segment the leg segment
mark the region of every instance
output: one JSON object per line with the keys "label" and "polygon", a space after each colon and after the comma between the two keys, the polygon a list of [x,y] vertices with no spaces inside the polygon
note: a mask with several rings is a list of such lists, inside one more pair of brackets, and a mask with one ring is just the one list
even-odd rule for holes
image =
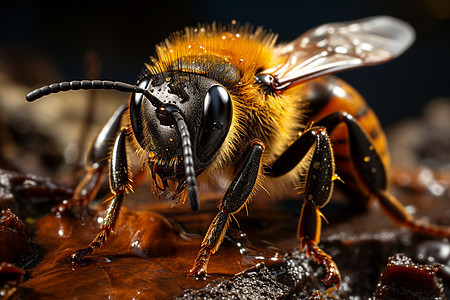
{"label": "leg segment", "polygon": [[416,219],[411,215],[407,213],[403,205],[392,195],[386,190],[380,190],[375,193],[380,204],[383,209],[390,218],[396,223],[402,226],[406,227],[412,231],[430,236],[443,237],[450,237],[450,227],[440,226],[434,224],[422,222]]}
{"label": "leg segment", "polygon": [[258,142],[253,142],[249,147],[249,151],[246,151],[245,158],[241,167],[238,173],[230,185],[222,201],[219,206],[219,212],[212,222],[206,234],[197,257],[192,268],[187,275],[197,276],[206,275],[207,271],[207,266],[210,256],[216,252],[221,244],[227,230],[232,214],[238,213],[247,202],[252,191],[259,173],[261,157],[264,149],[263,145]]}
{"label": "leg segment", "polygon": [[85,248],[78,250],[70,256],[73,262],[82,262],[84,257],[85,256],[91,254],[96,249],[102,247],[113,229],[118,216],[124,195],[126,193],[132,189],[131,184],[131,174],[128,167],[126,148],[126,129],[122,129],[117,137],[115,141],[110,164],[110,170],[109,174],[110,188],[113,195],[111,202],[102,224],[101,230],[90,244]]}
{"label": "leg segment", "polygon": [[104,174],[107,168],[108,157],[115,137],[116,137],[120,129],[122,117],[127,108],[127,105],[122,105],[113,114],[101,130],[92,144],[87,154],[86,164],[85,168],[87,172],[75,189],[72,199],[54,208],[53,212],[63,212],[72,207],[85,207],[96,195],[100,186]]}
{"label": "leg segment", "polygon": [[331,256],[326,253],[321,249],[317,245],[320,240],[321,221],[322,215],[318,208],[305,201],[303,205],[298,230],[298,236],[301,241],[301,249],[306,253],[308,257],[314,257],[315,261],[324,266],[327,271],[327,277],[323,280],[325,284],[330,284],[335,283],[337,288],[340,286],[340,274],[338,269]]}
{"label": "leg segment", "polygon": [[355,166],[357,166],[360,174],[371,190],[375,191],[380,189],[385,190],[388,186],[385,166],[380,158],[372,141],[354,118],[349,114],[341,111],[330,114],[315,124],[319,126],[325,126],[330,134],[336,126],[343,122],[346,124],[349,136],[349,143],[352,160]]}

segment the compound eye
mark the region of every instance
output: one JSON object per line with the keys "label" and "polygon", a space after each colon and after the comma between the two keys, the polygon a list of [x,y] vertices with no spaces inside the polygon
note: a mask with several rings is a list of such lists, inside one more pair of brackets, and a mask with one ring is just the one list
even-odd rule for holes
{"label": "compound eye", "polygon": [[[142,93],[133,93],[131,97],[129,106],[130,118],[133,132],[139,144],[145,149],[145,144],[144,125],[144,121],[142,113],[143,109],[143,101],[144,97]],[[149,85],[150,81],[148,79],[144,79],[136,84],[141,88],[147,89]]]}
{"label": "compound eye", "polygon": [[203,117],[197,147],[197,158],[203,163],[207,163],[212,159],[223,143],[226,137],[230,127],[232,118],[232,108],[231,99],[225,88],[219,85],[215,85],[210,88],[207,93],[205,98],[204,105]]}

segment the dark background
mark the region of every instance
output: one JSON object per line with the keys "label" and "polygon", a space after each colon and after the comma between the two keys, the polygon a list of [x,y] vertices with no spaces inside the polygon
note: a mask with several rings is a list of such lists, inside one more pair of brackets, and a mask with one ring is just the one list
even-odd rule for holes
{"label": "dark background", "polygon": [[[324,0],[320,1],[247,1],[239,0],[215,2],[205,0],[189,1],[174,0],[153,2],[127,1],[98,1],[44,2],[25,0],[21,1],[2,1],[0,12],[0,54],[8,53],[8,59],[18,62],[18,68],[26,68],[25,64],[20,64],[21,58],[31,54],[46,57],[48,64],[58,69],[59,80],[84,79],[83,57],[90,48],[96,51],[102,62],[101,78],[119,80],[134,83],[148,58],[154,53],[154,46],[174,31],[203,22],[219,21],[225,23],[235,20],[260,25],[279,33],[279,41],[290,41],[307,30],[318,25],[336,21],[347,21],[375,15],[385,14],[400,18],[412,24],[417,32],[417,40],[405,54],[388,64],[356,70],[339,74],[363,94],[379,116],[384,126],[404,118],[418,115],[427,101],[440,96],[450,96],[450,0],[409,0],[395,1],[389,0],[349,1]],[[36,85],[33,81],[28,81],[16,71],[16,79],[30,85]]]}

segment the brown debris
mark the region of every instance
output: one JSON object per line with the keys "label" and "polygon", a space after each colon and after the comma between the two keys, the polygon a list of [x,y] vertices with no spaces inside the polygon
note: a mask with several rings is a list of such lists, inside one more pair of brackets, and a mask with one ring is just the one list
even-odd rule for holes
{"label": "brown debris", "polygon": [[436,276],[436,272],[440,269],[439,265],[420,265],[415,263],[409,258],[401,254],[397,254],[390,258],[386,268],[382,271],[379,282],[376,289],[375,294],[375,299],[403,299],[407,300],[418,299],[446,299],[441,279]]}

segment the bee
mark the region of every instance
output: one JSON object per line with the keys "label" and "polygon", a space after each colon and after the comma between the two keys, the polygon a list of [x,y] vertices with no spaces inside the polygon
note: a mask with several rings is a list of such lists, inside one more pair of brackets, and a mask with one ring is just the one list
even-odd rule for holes
{"label": "bee", "polygon": [[80,262],[105,243],[115,224],[125,194],[132,191],[132,176],[126,150],[128,142],[136,151],[152,179],[155,193],[166,191],[175,202],[188,201],[191,209],[196,212],[200,205],[197,184],[226,178],[228,189],[218,200],[218,212],[207,231],[189,275],[196,276],[206,275],[209,258],[219,249],[232,217],[248,204],[256,192],[263,189],[275,196],[295,188],[303,200],[297,234],[303,251],[326,269],[325,284],[339,287],[341,280],[338,268],[331,256],[319,247],[323,207],[329,202],[333,192],[335,180],[340,179],[363,208],[374,198],[393,221],[414,231],[434,236],[450,236],[450,228],[417,221],[390,192],[388,177],[389,157],[386,139],[376,116],[359,93],[346,83],[330,74],[346,70],[387,62],[403,53],[414,42],[415,34],[410,25],[389,16],[378,16],[347,22],[326,24],[308,31],[290,43],[276,45],[276,35],[262,29],[234,23],[224,26],[216,24],[199,26],[176,33],[156,47],[156,53],[135,85],[121,82],[94,80],[73,81],[52,84],[33,91],[27,95],[27,101],[33,101],[46,95],[63,91],[85,89],[111,89],[132,94],[127,105],[120,106],[99,133],[88,152],[84,176],[76,188],[72,199],[60,209],[86,205],[95,197],[102,178],[108,170],[112,199],[98,234],[88,246],[71,254],[72,262]]}

